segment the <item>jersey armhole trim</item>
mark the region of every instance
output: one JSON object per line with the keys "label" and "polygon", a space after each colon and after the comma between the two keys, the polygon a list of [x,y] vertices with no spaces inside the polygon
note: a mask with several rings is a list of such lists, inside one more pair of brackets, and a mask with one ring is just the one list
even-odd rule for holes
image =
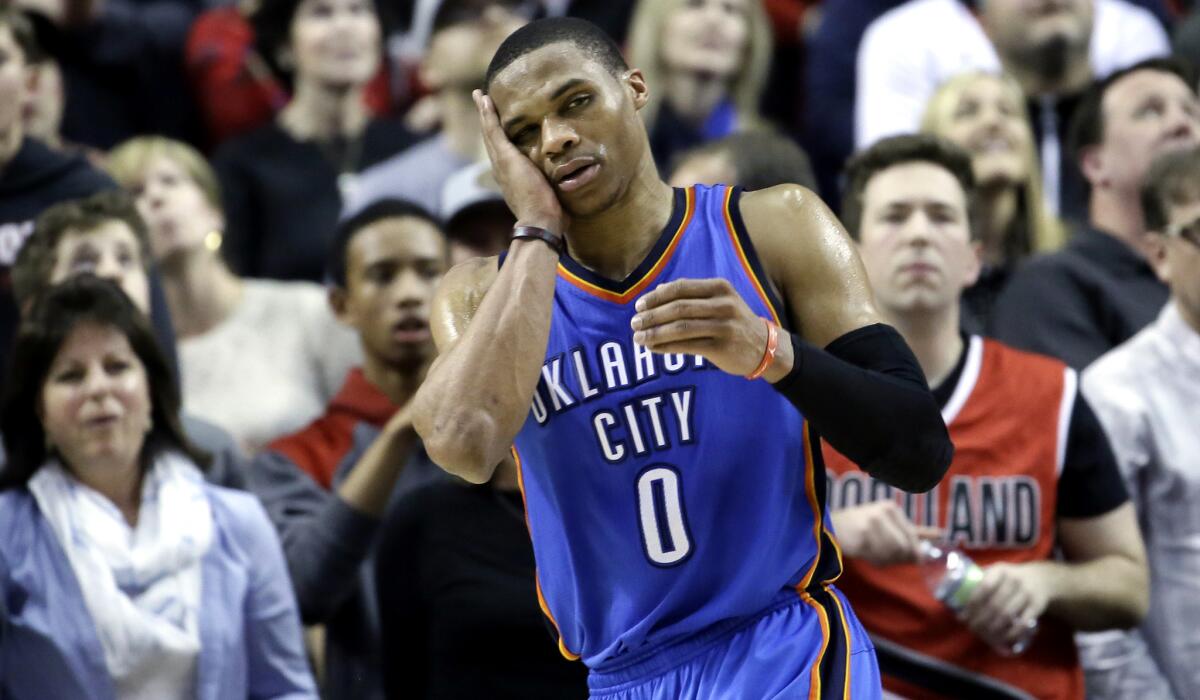
{"label": "jersey armhole trim", "polygon": [[773,316],[772,320],[786,330],[791,330],[785,306],[774,292],[749,235],[740,211],[740,198],[744,188],[737,186],[728,186],[725,193],[724,212],[726,227],[745,272],[755,287],[761,299]]}
{"label": "jersey armhole trim", "polygon": [[1071,420],[1078,389],[1078,373],[1070,367],[1065,367],[1064,372],[1062,393],[1058,418],[1056,450],[1056,476],[1061,477],[1064,466],[1069,436]]}
{"label": "jersey armhole trim", "polygon": [[[540,573],[535,565],[535,587],[538,604],[541,611],[553,628],[557,636],[557,646],[561,655],[569,661],[579,661],[581,656],[569,650],[566,645],[560,628],[544,596],[540,582]],[[515,444],[511,449],[516,468],[518,485],[525,513],[525,523],[532,542],[532,530],[530,526],[529,514],[524,485],[522,462]]]}

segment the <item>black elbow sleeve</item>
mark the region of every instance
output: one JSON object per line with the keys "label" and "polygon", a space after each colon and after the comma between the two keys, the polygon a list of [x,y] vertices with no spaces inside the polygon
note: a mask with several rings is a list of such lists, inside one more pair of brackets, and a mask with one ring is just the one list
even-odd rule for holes
{"label": "black elbow sleeve", "polygon": [[829,444],[878,479],[911,493],[931,490],[945,474],[953,457],[953,446],[934,397],[930,393],[917,360],[899,334],[890,326],[875,324],[847,333],[822,350],[792,334],[795,363],[789,375],[775,385],[808,419]]}

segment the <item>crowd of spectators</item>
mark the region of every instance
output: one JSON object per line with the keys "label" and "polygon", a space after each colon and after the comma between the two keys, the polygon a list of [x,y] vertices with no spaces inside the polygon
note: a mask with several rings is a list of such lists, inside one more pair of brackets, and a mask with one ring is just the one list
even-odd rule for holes
{"label": "crowd of spectators", "polygon": [[[791,182],[815,191],[838,215],[860,254],[881,314],[914,349],[958,451],[945,481],[926,495],[895,492],[825,445],[826,503],[846,561],[841,585],[873,638],[887,691],[908,698],[1005,697],[1189,700],[1200,696],[1200,81],[1200,4],[1187,0],[378,0],[0,0],[0,436],[0,698],[585,698],[586,668],[562,658],[543,622],[517,467],[509,458],[486,485],[462,483],[429,460],[414,429],[410,403],[434,357],[434,289],[453,264],[505,251],[514,219],[491,172],[472,95],[504,37],[534,18],[569,15],[590,20],[614,38],[650,87],[642,117],[660,176],[675,187],[728,182],[753,190]],[[984,568],[977,592],[958,616],[932,596],[919,567],[924,539],[962,549]],[[1040,622],[1027,651],[1005,652],[1032,619]]]}

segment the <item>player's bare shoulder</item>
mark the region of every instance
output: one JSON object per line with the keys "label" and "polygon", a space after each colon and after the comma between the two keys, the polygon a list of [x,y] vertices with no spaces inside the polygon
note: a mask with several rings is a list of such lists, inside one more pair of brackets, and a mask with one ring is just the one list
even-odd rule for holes
{"label": "player's bare shoulder", "polygon": [[773,269],[781,262],[818,253],[828,245],[848,245],[849,241],[840,222],[816,193],[800,185],[784,184],[768,188],[744,193],[740,200],[740,210],[747,232],[772,278],[780,279],[779,271]]}
{"label": "player's bare shoulder", "polygon": [[747,233],[770,280],[788,301],[797,328],[806,339],[822,347],[846,332],[878,320],[866,274],[855,246],[838,219],[815,193],[799,185],[787,184],[743,194],[740,203],[740,211]]}
{"label": "player's bare shoulder", "polygon": [[475,258],[459,263],[449,270],[440,282],[432,303],[430,323],[435,342],[440,349],[444,349],[458,339],[473,318],[487,292],[494,283],[499,271],[498,256]]}

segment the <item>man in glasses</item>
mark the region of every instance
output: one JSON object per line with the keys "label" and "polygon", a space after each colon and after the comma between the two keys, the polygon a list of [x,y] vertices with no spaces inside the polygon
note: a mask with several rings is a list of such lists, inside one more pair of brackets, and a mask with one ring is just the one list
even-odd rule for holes
{"label": "man in glasses", "polygon": [[1018,271],[997,302],[991,331],[998,339],[1016,347],[1057,357],[1076,369],[1081,369],[1152,322],[1169,296],[1147,262],[1151,250],[1139,198],[1150,164],[1160,155],[1194,146],[1200,141],[1200,106],[1191,69],[1172,59],[1154,59],[1117,72],[1091,88],[1076,111],[1072,127],[1072,148],[1090,188],[1088,225],[1077,231],[1063,251],[1037,259]]}
{"label": "man in glasses", "polygon": [[1171,292],[1170,300],[1154,322],[1124,344],[1097,360],[1083,375],[1083,390],[1107,431],[1129,491],[1139,513],[1151,570],[1151,607],[1142,629],[1152,656],[1171,684],[1176,698],[1200,698],[1200,672],[1195,651],[1200,647],[1200,509],[1196,505],[1200,500],[1200,147],[1165,155],[1150,168],[1142,194],[1142,205],[1151,235],[1149,261]]}

